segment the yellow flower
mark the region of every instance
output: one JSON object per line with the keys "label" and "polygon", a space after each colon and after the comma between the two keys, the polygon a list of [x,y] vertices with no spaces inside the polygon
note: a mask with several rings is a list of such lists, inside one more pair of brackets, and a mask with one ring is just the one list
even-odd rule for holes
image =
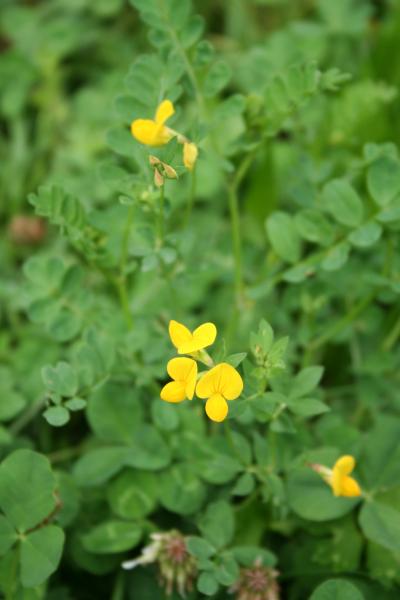
{"label": "yellow flower", "polygon": [[169,332],[172,343],[176,347],[179,354],[187,354],[199,351],[213,344],[217,334],[217,329],[213,323],[205,323],[198,327],[192,332],[182,324],[172,319],[169,324]]}
{"label": "yellow flower", "polygon": [[207,399],[205,410],[208,417],[213,421],[220,422],[224,420],[228,413],[228,405],[226,400],[233,400],[240,396],[243,389],[243,382],[241,377],[234,367],[227,363],[220,363],[205,374],[198,383],[196,389],[196,393],[199,398]]}
{"label": "yellow flower", "polygon": [[167,144],[175,134],[172,130],[165,126],[165,123],[175,112],[173,104],[170,100],[163,100],[160,104],[157,109],[154,120],[148,119],[137,119],[132,122],[131,127],[132,134],[137,140],[143,144],[151,146],[161,146]]}
{"label": "yellow flower", "polygon": [[338,459],[332,469],[331,469],[319,464],[310,465],[314,470],[321,475],[327,484],[331,487],[333,492],[336,497],[359,497],[362,493],[361,488],[356,480],[350,476],[355,467],[355,460],[353,456],[345,455]]}
{"label": "yellow flower", "polygon": [[185,142],[183,148],[183,159],[184,165],[189,171],[193,170],[196,161],[198,156],[198,149],[195,143],[189,142]]}
{"label": "yellow flower", "polygon": [[354,456],[346,455],[339,458],[334,465],[329,483],[335,496],[354,497],[361,495],[361,490],[359,485],[356,480],[349,476],[355,468],[355,461]]}
{"label": "yellow flower", "polygon": [[187,398],[191,400],[193,397],[195,389],[197,377],[197,364],[193,359],[184,357],[178,357],[170,360],[167,365],[167,371],[173,381],[166,384],[162,389],[160,395],[161,399],[173,403],[179,403]]}

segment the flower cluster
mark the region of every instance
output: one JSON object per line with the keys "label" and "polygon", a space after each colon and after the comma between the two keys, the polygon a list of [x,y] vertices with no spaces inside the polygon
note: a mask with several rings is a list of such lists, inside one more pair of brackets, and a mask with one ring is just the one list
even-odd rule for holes
{"label": "flower cluster", "polygon": [[154,119],[137,119],[132,122],[131,127],[131,134],[142,144],[154,147],[166,145],[172,138],[176,137],[179,143],[183,144],[183,162],[185,167],[189,170],[193,170],[198,154],[198,150],[197,146],[183,135],[167,126],[165,123],[175,112],[173,104],[170,100],[166,99],[159,104],[155,114]]}
{"label": "flower cluster", "polygon": [[197,568],[195,559],[189,553],[187,549],[186,539],[179,531],[173,530],[165,533],[155,533],[151,534],[151,543],[147,546],[143,548],[141,556],[135,559],[129,561],[125,561],[122,565],[123,568],[129,570],[141,565],[145,565],[156,563],[159,569],[159,573],[160,583],[168,595],[171,595],[175,587],[181,596],[185,597],[186,593],[191,591],[193,586],[193,582],[197,574]]}
{"label": "flower cluster", "polygon": [[338,459],[332,469],[319,464],[312,464],[311,468],[318,473],[331,488],[335,496],[340,497],[359,497],[362,493],[361,488],[356,480],[350,476],[355,467],[355,460],[353,456],[345,455]]}
{"label": "flower cluster", "polygon": [[277,582],[278,572],[274,569],[262,566],[261,561],[255,561],[253,566],[241,570],[239,578],[230,591],[235,594],[236,600],[280,600],[280,595],[279,587]]}
{"label": "flower cluster", "polygon": [[[182,324],[172,320],[169,325],[170,338],[178,353],[189,355],[185,357],[177,357],[170,360],[167,365],[167,371],[172,380],[163,387],[160,395],[162,399],[168,402],[177,403],[187,399],[192,400],[195,394],[202,399],[206,399],[205,411],[208,417],[215,422],[222,422],[228,415],[228,405],[227,400],[233,400],[239,397],[243,389],[243,381],[237,370],[229,364],[224,362],[215,365],[205,349],[214,343],[217,333],[217,329],[213,323],[204,323],[192,332]],[[210,368],[207,372],[198,373],[197,360]]]}

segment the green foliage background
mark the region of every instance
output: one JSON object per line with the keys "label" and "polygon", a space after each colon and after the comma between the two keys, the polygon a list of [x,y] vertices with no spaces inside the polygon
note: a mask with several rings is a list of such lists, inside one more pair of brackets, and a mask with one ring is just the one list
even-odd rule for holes
{"label": "green foliage background", "polygon": [[[166,598],[153,566],[123,572],[121,562],[139,554],[152,532],[177,529],[190,537],[189,549],[198,562],[199,577],[190,598],[226,598],[240,571],[257,559],[279,571],[282,599],[397,600],[400,592],[400,401],[399,397],[400,275],[400,162],[397,144],[400,133],[400,2],[393,0],[4,0],[0,4],[0,387],[0,589],[7,600],[69,599],[156,600]],[[194,327],[207,320],[216,323],[219,336],[211,356],[239,367],[246,385],[241,399],[230,403],[229,419],[222,426],[207,422],[200,399],[171,406],[158,398],[166,379],[165,364],[173,355],[167,331],[170,318]],[[173,100],[177,112],[170,124],[198,144],[200,152],[194,175],[185,171],[177,142],[151,152],[175,168],[180,179],[166,181],[163,214],[146,149],[132,138],[128,126],[134,118],[151,118],[163,97]],[[317,462],[329,466],[343,453],[357,458],[356,477],[365,492],[361,499],[336,498],[306,463]]]}

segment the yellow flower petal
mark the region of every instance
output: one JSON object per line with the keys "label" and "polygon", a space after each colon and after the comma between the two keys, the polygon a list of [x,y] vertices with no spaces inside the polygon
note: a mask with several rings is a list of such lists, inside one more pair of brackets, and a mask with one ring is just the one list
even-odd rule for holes
{"label": "yellow flower petal", "polygon": [[213,368],[204,375],[197,384],[196,393],[200,398],[208,398],[214,394],[221,394],[225,399],[232,400],[238,397],[241,393],[243,389],[243,381],[236,369],[227,363],[221,363]]}
{"label": "yellow flower petal", "polygon": [[198,156],[198,149],[196,144],[189,142],[185,142],[183,148],[183,159],[184,165],[187,169],[191,171],[194,166]]}
{"label": "yellow flower petal", "polygon": [[170,100],[163,100],[159,105],[156,112],[155,118],[156,124],[164,124],[175,112],[173,104]]}
{"label": "yellow flower petal", "polygon": [[148,145],[154,145],[154,140],[158,139],[157,138],[157,133],[158,127],[156,123],[152,120],[146,119],[137,119],[132,122],[131,127],[131,133],[140,143]]}
{"label": "yellow flower petal", "polygon": [[205,408],[207,416],[212,420],[216,422],[220,422],[224,420],[228,413],[228,405],[226,401],[221,394],[214,394],[207,400]]}
{"label": "yellow flower petal", "polygon": [[357,497],[361,495],[361,489],[357,481],[351,477],[346,476],[341,483],[341,491],[340,495],[346,497]]}
{"label": "yellow flower petal", "polygon": [[218,367],[220,368],[219,377],[220,377],[218,391],[228,400],[233,400],[237,398],[242,393],[243,387],[243,381],[239,373],[234,367],[227,363],[221,363]]}
{"label": "yellow flower petal", "polygon": [[212,323],[205,323],[200,326],[194,330],[191,340],[183,343],[178,347],[178,353],[183,354],[191,353],[205,348],[213,344],[215,340],[217,333],[216,326]]}
{"label": "yellow flower petal", "polygon": [[334,472],[336,470],[340,472],[340,473],[344,475],[348,475],[354,470],[355,466],[355,460],[353,456],[349,455],[344,455],[337,460],[333,468]]}
{"label": "yellow flower petal", "polygon": [[197,374],[197,363],[192,359],[184,357],[178,357],[169,361],[167,365],[167,371],[171,378],[178,382],[182,383],[184,386],[185,394],[187,398],[192,399],[193,397],[196,384]]}
{"label": "yellow flower petal", "polygon": [[217,367],[214,367],[203,375],[198,382],[196,388],[196,395],[200,398],[204,399],[209,398],[216,392],[216,377],[215,375]]}
{"label": "yellow flower petal", "polygon": [[172,319],[169,324],[169,334],[172,342],[174,346],[178,349],[184,344],[192,341],[192,334],[189,329],[182,324]]}
{"label": "yellow flower petal", "polygon": [[161,399],[168,402],[174,403],[178,403],[186,399],[186,395],[185,384],[180,381],[173,381],[166,384],[162,389],[160,395]]}
{"label": "yellow flower petal", "polygon": [[213,344],[216,338],[217,332],[216,326],[212,322],[207,322],[196,328],[193,333],[193,337],[200,343],[201,343],[203,348],[209,346]]}

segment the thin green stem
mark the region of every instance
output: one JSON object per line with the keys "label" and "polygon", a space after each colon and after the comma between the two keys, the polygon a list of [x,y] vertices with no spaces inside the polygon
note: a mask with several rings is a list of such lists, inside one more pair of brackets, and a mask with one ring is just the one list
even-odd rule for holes
{"label": "thin green stem", "polygon": [[242,256],[242,246],[239,209],[238,197],[236,187],[231,185],[228,189],[229,208],[231,221],[231,230],[234,259],[235,279],[235,289],[236,303],[239,308],[243,295],[243,279]]}
{"label": "thin green stem", "polygon": [[253,161],[258,148],[257,146],[245,156],[243,160],[238,167],[231,182],[228,185],[228,198],[231,223],[232,240],[235,268],[235,287],[236,305],[238,309],[241,306],[244,292],[243,273],[242,246],[242,241],[240,223],[239,203],[238,192],[240,185]]}
{"label": "thin green stem", "polygon": [[382,346],[382,350],[386,351],[390,351],[400,336],[400,317],[399,317],[393,327],[389,334],[386,337],[383,342]]}
{"label": "thin green stem", "polygon": [[129,248],[129,244],[130,234],[134,216],[134,207],[132,204],[129,208],[126,222],[122,239],[120,261],[120,270],[121,274],[124,274],[128,258]]}
{"label": "thin green stem", "polygon": [[44,407],[46,404],[46,399],[44,398],[39,401],[30,405],[27,409],[9,428],[10,433],[15,436],[31,422]]}
{"label": "thin green stem", "polygon": [[129,253],[129,242],[134,213],[134,207],[132,204],[129,209],[123,235],[122,237],[121,250],[119,265],[119,278],[116,279],[115,284],[117,289],[120,302],[126,321],[130,330],[133,328],[133,320],[130,308],[127,287],[127,280],[126,269]]}
{"label": "thin green stem", "polygon": [[191,172],[191,183],[186,210],[186,214],[184,222],[184,226],[186,227],[190,220],[194,204],[195,197],[196,193],[196,168],[195,166]]}
{"label": "thin green stem", "polygon": [[7,589],[5,595],[5,600],[14,600],[16,591],[16,581],[18,572],[19,554],[19,549],[20,545],[18,543],[14,550],[14,554],[12,560],[9,579],[7,582]]}
{"label": "thin green stem", "polygon": [[360,302],[354,306],[355,307],[330,327],[328,327],[324,333],[310,342],[309,347],[311,350],[315,350],[338,334],[346,327],[350,324],[371,304],[375,297],[376,292],[369,295]]}
{"label": "thin green stem", "polygon": [[161,247],[164,239],[165,221],[164,213],[165,201],[165,195],[164,184],[160,188],[159,205],[157,213],[157,219],[158,241]]}
{"label": "thin green stem", "polygon": [[128,325],[129,329],[133,329],[133,320],[130,309],[129,302],[128,294],[126,284],[126,278],[117,281],[116,285],[119,297],[121,307],[123,311],[125,319]]}

